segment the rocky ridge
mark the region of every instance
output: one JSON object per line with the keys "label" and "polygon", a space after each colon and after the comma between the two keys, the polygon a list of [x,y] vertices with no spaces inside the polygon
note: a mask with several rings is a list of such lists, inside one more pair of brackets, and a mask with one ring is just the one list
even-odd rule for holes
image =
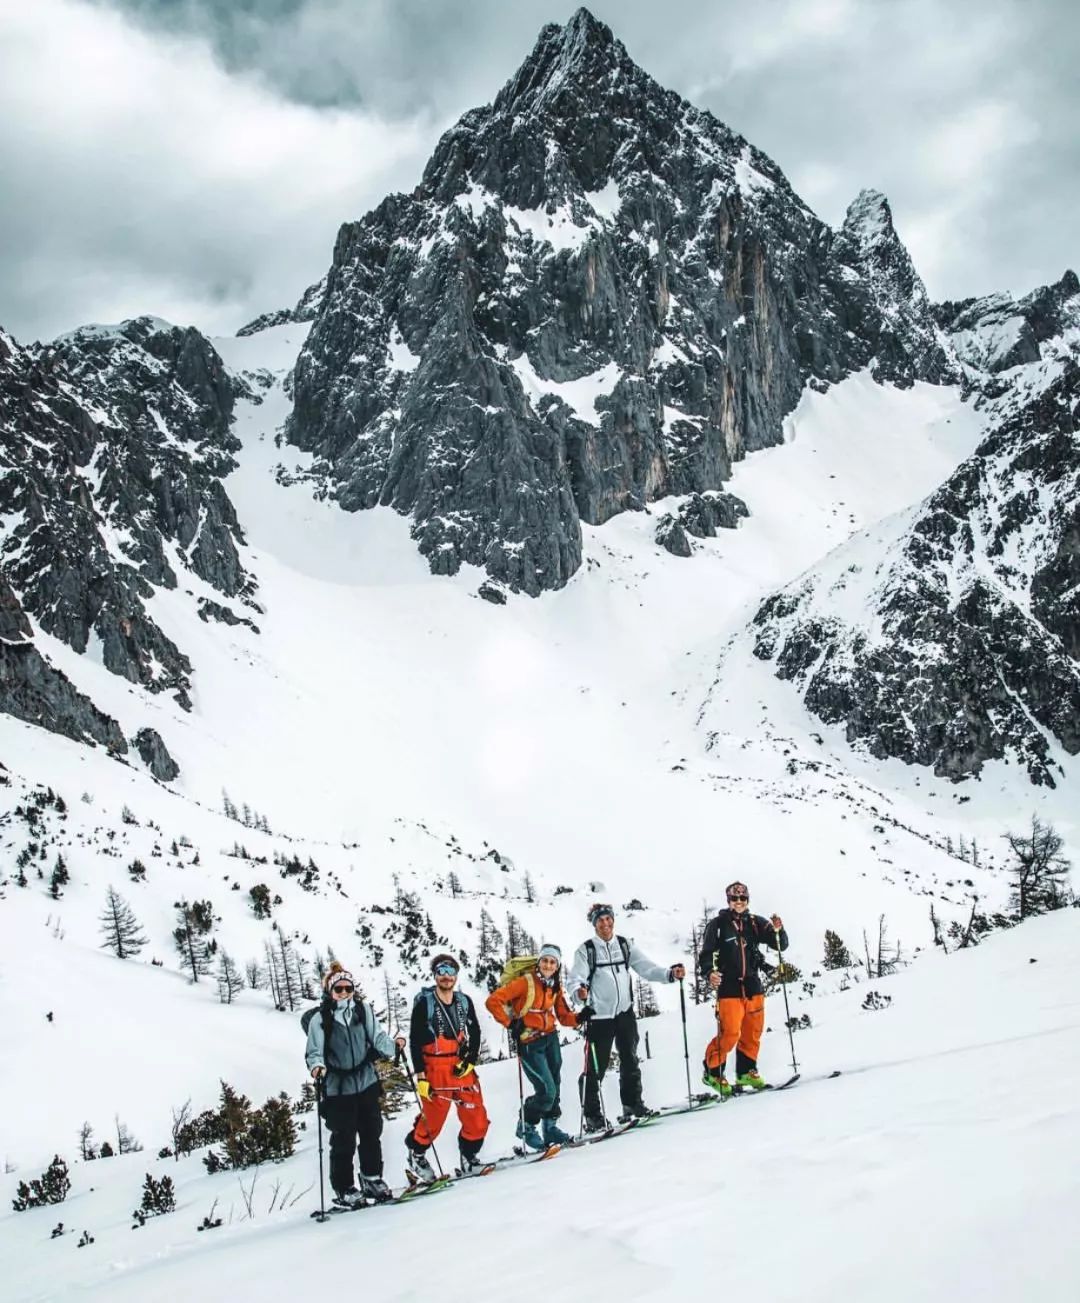
{"label": "rocky ridge", "polygon": [[714,118],[661,87],[632,61],[621,43],[585,9],[565,24],[545,26],[532,53],[491,104],[469,112],[443,136],[414,192],[390,196],[364,219],[341,227],[321,306],[297,365],[288,438],[313,454],[332,492],[347,511],[385,505],[412,516],[414,537],[436,574],[475,564],[511,588],[533,594],[565,584],[581,563],[581,521],[594,524],[658,498],[717,490],[745,453],[780,442],[782,422],[807,383],[825,385],[871,364],[882,381],[941,380],[950,363],[925,295],[880,195],[860,195],[839,234],[814,217],[770,159]]}
{"label": "rocky ridge", "polygon": [[[148,317],[113,327],[86,327],[49,344],[24,348],[0,332],[0,571],[17,637],[7,645],[8,665],[18,646],[24,670],[5,675],[5,709],[70,735],[91,738],[124,750],[118,728],[60,687],[67,679],[25,654],[33,631],[28,619],[81,654],[92,648],[108,670],[152,692],[168,692],[189,709],[191,662],[151,615],[146,604],[158,589],[176,589],[181,577],[253,606],[255,584],[239,558],[243,536],[221,479],[234,468],[237,443],[230,427],[237,387],[208,341],[195,330],[177,328]],[[157,769],[169,769],[157,745],[150,743]],[[41,709],[42,692],[53,702],[48,710]]]}
{"label": "rocky ridge", "polygon": [[[754,653],[797,687],[807,708],[820,719],[843,727],[849,742],[865,745],[872,754],[928,766],[953,780],[978,775],[987,760],[1007,759],[1024,765],[1033,783],[1055,785],[1055,746],[1072,756],[1080,750],[1080,327],[1080,285],[1071,271],[1058,282],[1015,303],[1003,295],[937,310],[958,334],[957,353],[990,410],[990,431],[979,447],[926,502],[833,552],[820,566],[761,605],[753,623]],[[973,372],[975,358],[991,369]]]}

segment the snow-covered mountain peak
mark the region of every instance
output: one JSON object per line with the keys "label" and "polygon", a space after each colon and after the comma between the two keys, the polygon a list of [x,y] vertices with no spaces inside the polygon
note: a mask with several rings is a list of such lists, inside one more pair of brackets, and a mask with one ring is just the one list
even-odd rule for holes
{"label": "snow-covered mountain peak", "polygon": [[579,9],[565,25],[549,24],[542,28],[532,52],[500,92],[494,104],[494,113],[525,114],[546,111],[557,112],[573,89],[594,93],[605,88],[609,91],[621,77],[636,81],[643,75],[608,26],[597,19],[584,7]]}
{"label": "snow-covered mountain peak", "polygon": [[845,238],[857,244],[864,250],[891,241],[896,238],[891,209],[887,197],[876,189],[864,188],[849,205],[840,231]]}

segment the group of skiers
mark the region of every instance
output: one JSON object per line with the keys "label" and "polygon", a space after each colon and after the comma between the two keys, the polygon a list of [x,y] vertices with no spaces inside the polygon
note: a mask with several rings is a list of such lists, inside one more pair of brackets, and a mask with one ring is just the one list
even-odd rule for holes
{"label": "group of skiers", "polygon": [[[457,987],[460,965],[452,955],[439,953],[431,962],[433,984],[422,988],[413,1005],[408,1038],[392,1038],[378,1027],[371,1006],[362,1000],[351,974],[336,962],[323,979],[324,999],[307,1017],[306,1064],[319,1087],[321,1116],[330,1132],[330,1179],[336,1203],[346,1207],[393,1197],[383,1178],[381,1088],[373,1062],[409,1052],[420,1110],[405,1141],[407,1171],[420,1183],[437,1178],[427,1155],[453,1106],[458,1110],[460,1169],[477,1169],[489,1122],[476,1069],[482,1035],[473,1000]],[[687,976],[683,964],[656,965],[629,939],[615,934],[614,909],[598,902],[587,913],[595,933],[575,951],[564,993],[560,947],[545,943],[537,956],[509,962],[501,984],[487,997],[486,1008],[508,1032],[533,1093],[523,1097],[515,1133],[525,1148],[539,1152],[573,1139],[560,1125],[562,1052],[558,1027],[584,1029],[585,1069],[578,1079],[584,1131],[594,1133],[607,1128],[600,1088],[614,1047],[618,1054],[622,1122],[651,1114],[643,1099],[631,970],[649,982],[677,982]],[[717,1033],[705,1049],[703,1082],[724,1097],[734,1090],[725,1074],[727,1054],[736,1047],[736,1086],[762,1090],[766,1085],[756,1066],[765,1013],[758,946],[765,943],[782,952],[789,943],[780,918],[751,915],[747,885],[737,881],[726,888],[727,906],[708,925],[698,960],[700,972],[716,993]],[[360,1159],[359,1182],[354,1176],[354,1150]]]}

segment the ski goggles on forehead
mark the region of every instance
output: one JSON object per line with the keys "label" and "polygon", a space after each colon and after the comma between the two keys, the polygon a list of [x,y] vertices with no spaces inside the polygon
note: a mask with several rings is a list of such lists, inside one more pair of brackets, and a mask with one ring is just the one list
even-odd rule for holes
{"label": "ski goggles on forehead", "polygon": [[452,977],[456,977],[458,973],[457,968],[448,963],[441,963],[434,968],[434,976]]}

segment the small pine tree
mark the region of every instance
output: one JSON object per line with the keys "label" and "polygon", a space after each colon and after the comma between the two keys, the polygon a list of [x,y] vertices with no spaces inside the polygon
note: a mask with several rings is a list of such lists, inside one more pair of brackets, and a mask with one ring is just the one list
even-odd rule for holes
{"label": "small pine tree", "polygon": [[377,1075],[382,1087],[382,1094],[380,1100],[380,1109],[384,1118],[392,1118],[410,1105],[413,1099],[411,1087],[401,1066],[390,1060],[378,1060],[375,1065]]}
{"label": "small pine tree", "polygon": [[128,865],[128,872],[133,882],[145,882],[147,873],[146,865],[139,859],[137,858]]}
{"label": "small pine tree", "polygon": [[137,1226],[142,1226],[149,1218],[164,1215],[175,1211],[175,1194],[171,1178],[167,1175],[157,1180],[148,1172],[144,1181],[141,1204],[132,1214]]}
{"label": "small pine tree", "polygon": [[13,1203],[14,1211],[23,1211],[29,1208],[61,1203],[66,1199],[71,1187],[67,1166],[63,1159],[57,1154],[41,1177],[33,1179],[30,1183],[20,1182],[17,1188],[17,1195]]}
{"label": "small pine tree", "polygon": [[231,1004],[235,997],[244,989],[244,981],[237,966],[223,947],[219,955],[217,978],[219,998],[222,1003]]}
{"label": "small pine tree", "polygon": [[212,950],[201,938],[211,932],[214,922],[212,907],[209,901],[193,902],[180,901],[175,904],[177,925],[172,934],[179,954],[181,968],[189,972],[194,982],[210,972]]}
{"label": "small pine tree", "polygon": [[110,885],[107,890],[106,904],[103,913],[99,917],[100,929],[103,939],[101,948],[109,948],[118,959],[125,959],[136,956],[148,941],[128,904]]}
{"label": "small pine tree", "polygon": [[248,893],[253,913],[256,919],[268,919],[271,915],[271,900],[268,885],[260,883],[252,887]]}
{"label": "small pine tree", "polygon": [[1063,839],[1052,825],[1032,815],[1030,832],[1022,834],[1005,833],[1011,857],[1010,871],[1012,893],[1011,904],[1020,920],[1054,910],[1070,903],[1071,897],[1067,884],[1071,863],[1062,853]]}
{"label": "small pine tree", "polygon": [[823,967],[828,970],[843,969],[853,966],[854,960],[845,944],[836,932],[826,929],[825,933]]}
{"label": "small pine tree", "polygon": [[80,1155],[83,1161],[91,1161],[97,1158],[97,1149],[93,1141],[93,1126],[87,1121],[81,1125],[78,1134],[80,1151]]}
{"label": "small pine tree", "polygon": [[657,1016],[661,1013],[651,983],[640,977],[637,984],[636,1003],[636,1015],[640,1019]]}
{"label": "small pine tree", "polygon": [[122,1122],[117,1115],[114,1119],[117,1135],[117,1152],[122,1155],[127,1153],[140,1152],[143,1147],[141,1143],[130,1131],[126,1123]]}
{"label": "small pine tree", "polygon": [[70,882],[70,876],[63,855],[58,854],[50,879],[49,892],[53,899],[59,899],[62,894],[62,888]]}

